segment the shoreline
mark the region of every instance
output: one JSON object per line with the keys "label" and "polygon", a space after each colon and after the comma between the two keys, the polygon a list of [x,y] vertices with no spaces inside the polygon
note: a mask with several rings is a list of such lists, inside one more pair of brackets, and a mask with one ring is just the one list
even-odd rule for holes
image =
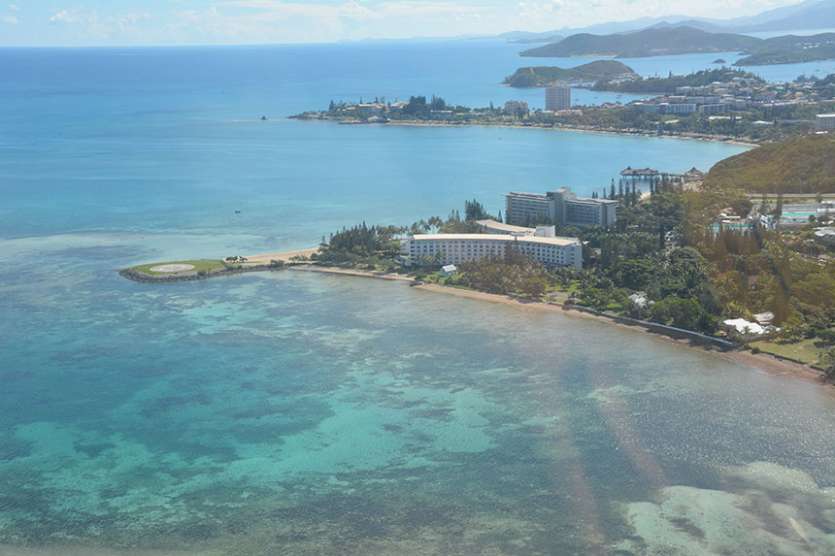
{"label": "shoreline", "polygon": [[[822,372],[806,364],[781,358],[767,353],[754,353],[743,347],[732,349],[721,349],[714,345],[708,345],[689,339],[674,336],[653,329],[638,322],[630,323],[619,320],[614,316],[589,312],[579,307],[575,309],[558,304],[541,301],[529,301],[504,295],[417,281],[412,276],[401,274],[319,265],[306,261],[290,260],[302,256],[307,257],[319,248],[308,248],[283,252],[254,255],[247,258],[251,265],[247,267],[200,276],[194,275],[174,275],[155,278],[133,276],[130,268],[119,272],[123,277],[137,282],[152,283],[172,283],[259,272],[270,272],[284,270],[383,280],[406,283],[416,290],[512,306],[520,309],[556,312],[571,317],[588,319],[646,334],[690,348],[712,353],[730,362],[756,368],[772,374],[787,375],[825,385]],[[279,267],[270,266],[266,261],[279,261],[284,264]]]}
{"label": "shoreline", "polygon": [[[588,319],[645,334],[686,347],[711,353],[729,362],[754,368],[773,374],[798,378],[826,386],[821,372],[809,366],[799,363],[781,359],[765,353],[753,353],[746,349],[740,349],[725,351],[656,332],[639,325],[629,325],[606,316],[588,313],[580,310],[572,310],[561,305],[539,301],[526,301],[499,294],[495,294],[437,284],[418,283],[412,286],[416,290],[439,294],[452,295],[457,297],[500,304],[528,310],[555,312],[569,317]],[[322,266],[301,265],[287,268],[297,272],[308,272],[365,278],[414,283],[414,279],[404,275],[377,273],[369,271]]]}
{"label": "shoreline", "polygon": [[718,143],[754,148],[763,144],[752,140],[745,140],[724,136],[705,135],[694,133],[668,133],[660,135],[649,130],[601,128],[583,126],[561,125],[528,125],[503,122],[462,122],[411,120],[392,120],[385,122],[371,122],[355,121],[326,118],[298,118],[292,117],[292,119],[309,122],[322,122],[335,123],[341,125],[371,125],[409,127],[437,127],[441,128],[472,127],[504,128],[511,129],[535,129],[584,133],[593,133],[609,135],[622,136],[656,138],[668,138]]}

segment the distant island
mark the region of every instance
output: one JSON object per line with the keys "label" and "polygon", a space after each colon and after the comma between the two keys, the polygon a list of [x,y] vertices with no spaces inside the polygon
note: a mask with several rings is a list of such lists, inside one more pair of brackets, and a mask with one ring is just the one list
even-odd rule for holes
{"label": "distant island", "polygon": [[748,51],[749,55],[742,58],[734,64],[738,66],[747,66],[800,63],[830,59],[835,59],[835,33],[825,33],[806,37],[792,35],[772,38],[764,41],[757,47]]}
{"label": "distant island", "polygon": [[[685,25],[654,27],[635,32],[604,35],[596,35],[585,33],[573,35],[561,40],[521,52],[522,57],[563,57],[600,55],[628,58],[707,52],[741,52],[747,55],[734,63],[738,66],[799,63],[835,58],[835,33],[825,33],[809,36],[788,35],[764,39],[733,33],[710,32]],[[725,63],[720,59],[713,63]]]}
{"label": "distant island", "polygon": [[631,80],[638,79],[639,75],[631,68],[621,62],[613,60],[599,60],[571,68],[549,67],[544,66],[519,68],[514,74],[505,78],[504,84],[517,88],[523,88],[544,87],[555,82],[562,82],[573,86],[592,84],[602,81],[611,82],[623,80]]}
{"label": "distant island", "polygon": [[580,34],[570,36],[560,41],[524,51],[520,55],[527,57],[561,57],[602,55],[626,58],[705,52],[747,51],[763,41],[757,38],[729,33],[712,33],[686,26],[673,27],[653,28],[631,33],[604,35]]}

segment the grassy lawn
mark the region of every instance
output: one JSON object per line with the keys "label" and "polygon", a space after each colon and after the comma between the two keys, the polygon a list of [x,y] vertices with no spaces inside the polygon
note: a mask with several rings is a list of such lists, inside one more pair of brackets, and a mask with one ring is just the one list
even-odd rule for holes
{"label": "grassy lawn", "polygon": [[552,302],[564,304],[568,300],[569,296],[569,292],[558,290],[550,290],[545,294],[545,299]]}
{"label": "grassy lawn", "polygon": [[818,363],[825,350],[815,346],[815,339],[806,339],[796,343],[784,344],[768,341],[758,341],[752,342],[748,345],[753,348],[757,348],[764,353],[768,353],[793,359],[810,365]]}
{"label": "grassy lawn", "polygon": [[219,260],[187,260],[182,261],[158,262],[136,266],[131,268],[131,270],[153,276],[159,276],[176,274],[178,273],[162,273],[154,272],[150,269],[162,265],[177,264],[193,265],[194,269],[187,272],[214,272],[225,268],[224,263]]}

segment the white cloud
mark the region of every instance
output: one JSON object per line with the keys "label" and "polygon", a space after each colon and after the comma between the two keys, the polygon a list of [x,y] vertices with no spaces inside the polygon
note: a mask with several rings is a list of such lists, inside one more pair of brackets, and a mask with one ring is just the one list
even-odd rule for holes
{"label": "white cloud", "polygon": [[76,10],[72,10],[62,9],[50,17],[49,21],[53,23],[60,23],[71,24],[78,23],[82,21],[89,20],[89,15]]}
{"label": "white cloud", "polygon": [[13,15],[3,15],[5,16],[0,16],[0,22],[1,22],[8,25],[18,25],[19,21],[17,17]]}
{"label": "white cloud", "polygon": [[112,14],[102,14],[96,10],[62,9],[53,14],[49,19],[50,24],[64,26],[79,42],[94,44],[113,42],[122,43],[139,43],[146,42],[149,37],[148,29],[143,28],[143,23],[152,18],[151,14],[146,12],[131,12]]}
{"label": "white cloud", "polygon": [[[62,33],[76,42],[91,44],[121,43],[125,44],[234,43],[324,42],[370,38],[440,37],[462,35],[488,35],[513,30],[544,31],[651,16],[680,15],[707,17],[748,15],[796,0],[703,0],[695,4],[690,0],[340,0],[317,1],[297,0],[172,0],[154,4],[155,8],[140,0],[125,3],[143,8],[121,12],[109,3],[100,3],[98,9],[65,8],[54,12],[48,21],[64,28]],[[9,3],[5,18],[0,12],[0,22],[9,23],[19,8]]]}
{"label": "white cloud", "polygon": [[309,42],[348,39],[418,36],[423,35],[433,36],[457,34],[456,26],[464,22],[470,28],[484,14],[489,13],[489,7],[438,0],[423,1],[413,0],[389,0],[373,4],[350,0],[330,4],[306,3],[290,0],[220,0],[206,10],[181,10],[167,27],[169,36],[185,35],[202,35],[205,42]]}

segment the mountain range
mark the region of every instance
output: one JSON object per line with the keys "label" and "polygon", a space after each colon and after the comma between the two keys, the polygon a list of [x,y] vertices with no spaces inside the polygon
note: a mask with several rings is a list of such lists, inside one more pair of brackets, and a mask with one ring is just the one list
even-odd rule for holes
{"label": "mountain range", "polygon": [[566,28],[542,32],[513,31],[498,36],[511,42],[528,43],[552,43],[563,37],[582,33],[601,34],[623,33],[656,27],[686,26],[710,32],[722,32],[743,33],[835,28],[835,0],[807,0],[798,4],[772,9],[753,16],[724,19],[697,18],[681,15],[672,15],[661,17],[646,17],[627,21],[603,23],[581,28]]}

